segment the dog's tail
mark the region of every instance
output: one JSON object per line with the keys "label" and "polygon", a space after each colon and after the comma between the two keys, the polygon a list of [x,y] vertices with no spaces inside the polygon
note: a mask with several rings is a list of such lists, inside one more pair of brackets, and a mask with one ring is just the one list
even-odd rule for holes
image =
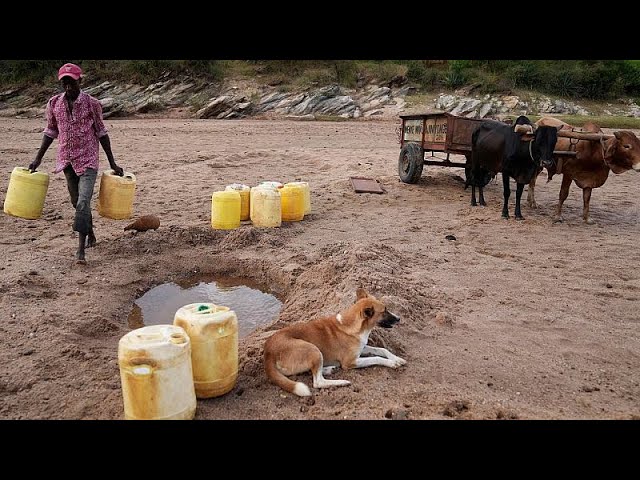
{"label": "dog's tail", "polygon": [[302,397],[306,397],[311,396],[311,392],[308,386],[301,382],[296,382],[288,378],[278,370],[274,356],[267,352],[265,355],[264,363],[266,374],[270,381],[281,388],[290,393],[292,393]]}

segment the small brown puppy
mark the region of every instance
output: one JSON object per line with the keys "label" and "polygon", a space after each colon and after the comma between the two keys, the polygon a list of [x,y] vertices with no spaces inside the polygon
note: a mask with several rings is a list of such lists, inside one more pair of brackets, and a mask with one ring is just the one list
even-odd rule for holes
{"label": "small brown puppy", "polygon": [[[303,397],[312,395],[309,387],[303,383],[290,380],[286,377],[311,370],[313,377],[313,388],[350,385],[348,380],[326,380],[323,375],[330,374],[339,365],[344,369],[357,368],[378,365],[394,368],[404,365],[406,361],[384,348],[371,347],[367,345],[369,334],[376,325],[386,328],[390,328],[399,321],[399,317],[389,312],[384,304],[361,288],[356,291],[357,302],[336,315],[297,323],[279,330],[266,340],[264,348],[264,363],[266,374],[270,381],[287,391]],[[376,356],[361,357],[360,354],[371,354]]]}
{"label": "small brown puppy", "polygon": [[158,217],[154,215],[146,215],[141,217],[140,217],[125,227],[124,226],[124,231],[130,230],[134,230],[137,232],[146,231],[152,229],[154,230],[160,227],[160,221]]}

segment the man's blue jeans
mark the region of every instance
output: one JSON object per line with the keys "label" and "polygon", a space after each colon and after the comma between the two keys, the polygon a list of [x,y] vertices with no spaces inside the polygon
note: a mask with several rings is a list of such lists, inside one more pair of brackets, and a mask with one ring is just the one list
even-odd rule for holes
{"label": "man's blue jeans", "polygon": [[83,174],[79,176],[76,174],[71,165],[67,165],[63,171],[67,181],[67,185],[71,201],[76,211],[73,227],[73,230],[86,235],[93,235],[91,204],[94,188],[97,177],[97,169],[87,168]]}

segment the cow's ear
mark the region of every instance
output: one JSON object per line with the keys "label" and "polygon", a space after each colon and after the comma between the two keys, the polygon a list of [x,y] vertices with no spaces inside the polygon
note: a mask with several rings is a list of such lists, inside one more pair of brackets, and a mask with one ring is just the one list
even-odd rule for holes
{"label": "cow's ear", "polygon": [[604,157],[605,162],[608,164],[609,163],[605,161],[613,155],[617,147],[618,143],[617,136],[616,139],[612,139],[609,143],[605,142]]}
{"label": "cow's ear", "polygon": [[356,299],[359,300],[360,300],[369,296],[368,295],[367,291],[360,287],[356,289]]}

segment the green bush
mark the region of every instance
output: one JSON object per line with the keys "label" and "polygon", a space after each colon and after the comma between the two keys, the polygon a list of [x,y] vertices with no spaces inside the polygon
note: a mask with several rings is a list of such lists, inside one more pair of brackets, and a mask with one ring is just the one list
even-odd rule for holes
{"label": "green bush", "polygon": [[506,94],[511,92],[511,89],[515,86],[505,76],[487,71],[478,71],[473,73],[474,82],[479,84],[478,92],[482,94]]}
{"label": "green bush", "polygon": [[472,66],[472,61],[468,60],[451,60],[448,62],[449,68],[450,70],[458,72],[461,72],[466,69]]}
{"label": "green bush", "polygon": [[57,69],[66,62],[62,60],[0,60],[0,84],[4,85],[34,83],[41,84],[56,81]]}
{"label": "green bush", "polygon": [[45,60],[6,60],[0,62],[0,85],[15,84],[19,85],[36,84],[50,84],[57,81],[56,75],[59,67],[68,61],[78,64],[84,71],[87,79],[91,81],[116,80],[124,81],[128,83],[152,83],[159,80],[163,74],[191,75],[200,77],[204,80],[211,81],[223,79],[224,69],[219,61],[199,60]]}
{"label": "green bush", "polygon": [[519,88],[524,89],[533,89],[540,84],[540,72],[534,61],[523,61],[521,62],[517,62],[505,68],[502,77],[511,87],[515,89]]}
{"label": "green bush", "polygon": [[167,75],[187,75],[208,82],[217,82],[228,76],[232,78],[240,77],[255,78],[260,75],[260,82],[276,85],[281,89],[304,88],[335,83],[348,87],[355,87],[359,78],[386,82],[398,75],[406,75],[410,83],[427,92],[443,87],[453,89],[470,84],[479,84],[481,93],[494,93],[514,89],[529,89],[569,98],[612,99],[622,95],[640,97],[640,60],[387,60],[224,60],[0,60],[0,86],[50,85],[56,81],[56,73],[59,66],[68,61],[78,63],[87,74],[87,81],[93,83],[105,80],[145,84],[153,83]]}
{"label": "green bush", "polygon": [[400,76],[408,76],[408,65],[402,63],[397,61],[356,61],[355,66],[357,71],[357,75],[366,79],[371,79],[383,83],[388,82],[395,77]]}
{"label": "green bush", "polygon": [[333,68],[335,76],[335,81],[337,84],[346,86],[352,88],[356,86],[357,80],[357,71],[356,67],[355,62],[351,61],[339,60],[333,62]]}
{"label": "green bush", "polygon": [[462,86],[467,82],[467,78],[464,72],[456,70],[450,70],[444,74],[441,81],[444,86],[450,89],[455,89]]}

